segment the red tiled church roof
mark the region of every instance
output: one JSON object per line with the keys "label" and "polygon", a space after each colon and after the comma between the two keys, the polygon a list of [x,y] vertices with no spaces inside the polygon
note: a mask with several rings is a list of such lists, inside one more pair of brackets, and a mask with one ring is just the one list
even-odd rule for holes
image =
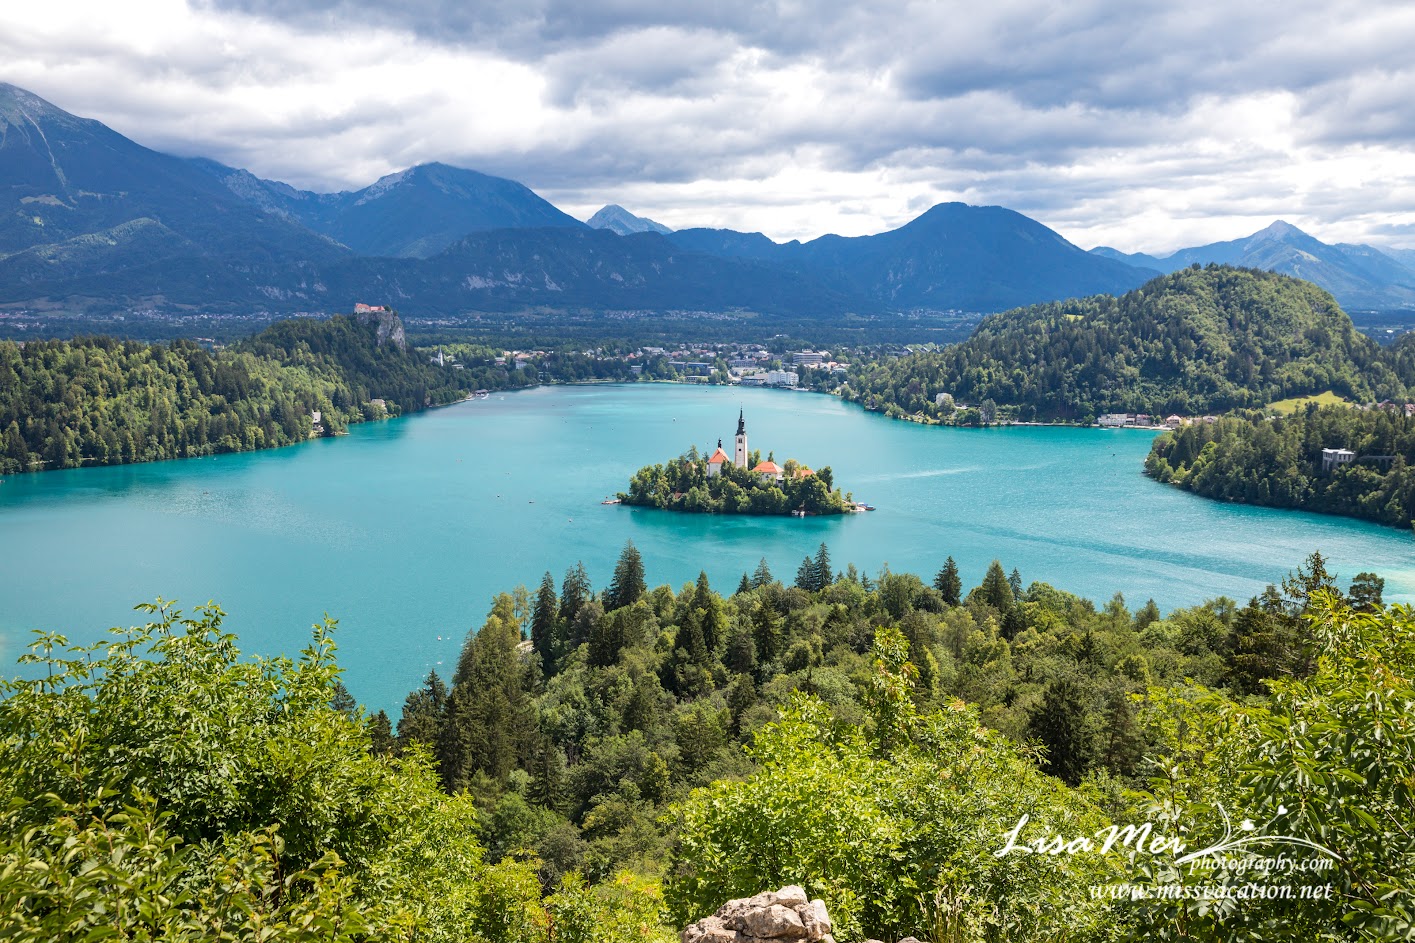
{"label": "red tiled church roof", "polygon": [[720,445],[708,460],[708,464],[719,464],[731,461],[723,449]]}

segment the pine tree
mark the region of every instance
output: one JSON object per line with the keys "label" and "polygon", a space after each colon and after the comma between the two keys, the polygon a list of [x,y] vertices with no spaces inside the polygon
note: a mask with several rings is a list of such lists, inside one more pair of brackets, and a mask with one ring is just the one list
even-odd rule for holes
{"label": "pine tree", "polygon": [[1069,676],[1055,679],[1047,688],[1041,704],[1032,711],[1029,726],[1029,734],[1040,742],[1046,752],[1043,770],[1072,786],[1078,785],[1089,768],[1093,753],[1093,735],[1088,723],[1083,693],[1079,684]]}
{"label": "pine tree", "polygon": [[467,788],[476,773],[483,773],[499,784],[525,759],[535,730],[535,713],[525,686],[525,673],[517,648],[521,640],[512,598],[504,593],[496,598],[487,621],[479,630],[469,633],[454,677],[445,720],[438,745],[438,759],[444,785],[454,791]]}
{"label": "pine tree", "polygon": [[555,647],[557,624],[557,599],[554,580],[550,572],[546,570],[536,597],[532,615],[530,632],[533,649],[540,658],[542,672],[548,676],[554,673],[555,665]]}
{"label": "pine tree", "polygon": [[559,616],[560,621],[566,625],[573,623],[581,608],[591,598],[592,588],[588,575],[582,562],[577,562],[576,566],[567,570],[562,585]]}
{"label": "pine tree", "polygon": [[771,584],[774,580],[765,558],[762,557],[753,575],[751,582],[752,588],[757,589]]}
{"label": "pine tree", "polygon": [[1137,765],[1143,754],[1143,743],[1134,708],[1124,690],[1115,690],[1108,695],[1105,702],[1104,726],[1100,739],[1097,761],[1116,776],[1133,777]]}
{"label": "pine tree", "polygon": [[962,585],[957,566],[953,558],[950,555],[934,579],[934,587],[939,591],[945,603],[951,606],[958,606],[961,601]]}
{"label": "pine tree", "polygon": [[720,598],[711,590],[706,572],[700,570],[691,604],[692,611],[699,614],[701,631],[706,649],[710,654],[718,651],[725,640],[726,626],[726,618],[723,612]]}
{"label": "pine tree", "polygon": [[435,670],[431,669],[422,687],[407,696],[397,728],[397,739],[399,752],[405,751],[414,743],[420,743],[432,749],[439,741],[446,708],[447,688]]}
{"label": "pine tree", "polygon": [[385,710],[380,710],[368,720],[368,726],[370,741],[370,754],[390,756],[394,754],[397,744],[392,732],[390,720]]}
{"label": "pine tree", "polygon": [[781,637],[782,619],[768,598],[763,596],[759,601],[753,616],[753,638],[759,666],[781,658],[783,641]]}
{"label": "pine tree", "polygon": [[752,588],[752,584],[748,575],[744,572],[738,585],[735,595],[741,595],[750,592]]}
{"label": "pine tree", "polygon": [[986,573],[984,580],[979,589],[983,601],[1004,615],[1014,604],[1015,598],[999,560],[993,560]]}
{"label": "pine tree", "polygon": [[330,705],[331,709],[342,714],[351,720],[358,720],[358,705],[353,697],[341,680],[336,680],[334,684],[334,692],[331,698]]}
{"label": "pine tree", "polygon": [[810,556],[806,556],[798,568],[795,581],[797,587],[808,592],[814,592],[817,588],[817,576],[814,562]]}
{"label": "pine tree", "polygon": [[530,800],[541,807],[563,812],[565,808],[568,782],[568,771],[565,757],[559,746],[547,737],[538,737],[532,750],[530,771],[532,778],[527,795]]}
{"label": "pine tree", "polygon": [[728,670],[741,674],[749,674],[755,672],[757,666],[756,645],[750,625],[738,620],[728,638],[724,662]]}
{"label": "pine tree", "polygon": [[825,542],[821,542],[815,557],[816,585],[816,591],[823,590],[835,582],[828,549]]}
{"label": "pine tree", "polygon": [[1008,583],[1014,599],[1020,599],[1023,594],[1023,585],[1021,576],[1019,570],[1014,567],[1008,578]]}
{"label": "pine tree", "polygon": [[695,698],[711,690],[713,681],[710,666],[710,659],[702,632],[700,610],[692,610],[678,631],[674,650],[668,661],[668,675],[669,689],[680,698]]}
{"label": "pine tree", "polygon": [[1026,612],[1021,604],[1015,604],[1004,613],[1000,629],[1002,636],[1009,641],[1013,640],[1023,631],[1027,628]]}
{"label": "pine tree", "polygon": [[611,584],[605,595],[605,609],[611,611],[629,606],[639,600],[647,591],[643,561],[639,552],[630,539],[622,551],[615,568]]}

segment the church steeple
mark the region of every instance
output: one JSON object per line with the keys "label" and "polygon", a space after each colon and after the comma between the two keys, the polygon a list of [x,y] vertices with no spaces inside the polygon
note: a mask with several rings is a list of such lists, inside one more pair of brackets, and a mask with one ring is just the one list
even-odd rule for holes
{"label": "church steeple", "polygon": [[740,468],[747,468],[747,435],[745,430],[744,413],[739,408],[739,422],[735,439],[734,458],[734,465]]}

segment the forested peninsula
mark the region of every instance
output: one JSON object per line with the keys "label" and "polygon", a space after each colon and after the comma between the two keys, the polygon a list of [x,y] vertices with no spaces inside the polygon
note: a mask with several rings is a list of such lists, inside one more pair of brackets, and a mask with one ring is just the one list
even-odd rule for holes
{"label": "forested peninsula", "polygon": [[387,313],[284,321],[226,349],[210,350],[188,340],[151,344],[101,337],[25,342],[0,341],[0,473],[141,462],[283,446],[315,436],[340,434],[352,423],[411,412],[461,399],[471,388],[502,385],[507,371],[455,370],[435,364],[407,347],[397,314]]}
{"label": "forested peninsula", "polygon": [[1284,417],[1250,412],[1221,417],[1213,423],[1193,423],[1157,437],[1145,462],[1146,475],[1208,498],[1350,516],[1402,527],[1411,526],[1415,505],[1415,422],[1400,403],[1371,409],[1311,405]]}
{"label": "forested peninsula", "polygon": [[[671,462],[642,467],[632,476],[628,491],[616,495],[621,504],[686,512],[753,515],[839,515],[857,509],[851,497],[834,487],[833,471],[828,465],[817,472],[792,459],[779,466],[770,453],[764,461],[756,450],[740,468],[719,451],[712,457],[703,457],[694,447]],[[712,462],[721,455],[724,460]]]}
{"label": "forested peninsula", "polygon": [[1330,391],[1356,402],[1403,399],[1415,382],[1414,347],[1386,351],[1359,332],[1329,294],[1311,283],[1269,272],[1212,265],[1187,269],[1155,279],[1121,296],[1101,295],[1025,307],[984,318],[969,340],[943,349],[872,361],[852,369],[840,391],[844,398],[896,417],[947,418],[956,403],[994,403],[1018,420],[1092,423],[1103,413],[1123,412],[1190,416],[1261,407],[1278,400]]}
{"label": "forested peninsula", "polygon": [[[363,714],[339,681],[332,624],[320,625],[300,658],[244,659],[215,606],[183,616],[166,602],[147,607],[149,624],[80,650],[51,634],[35,644],[30,677],[0,685],[0,936],[25,943],[77,938],[455,941],[475,943],[664,943],[727,900],[792,883],[825,900],[839,939],[1312,941],[1338,925],[1352,941],[1402,940],[1415,924],[1415,851],[1404,841],[1415,752],[1415,623],[1406,609],[1384,609],[1377,575],[1338,582],[1317,554],[1245,606],[1224,598],[1164,614],[1115,596],[1102,607],[993,563],[980,585],[966,593],[951,558],[929,583],[908,573],[835,571],[825,546],[786,585],[763,562],[727,596],[707,581],[650,588],[645,561],[627,545],[606,588],[596,591],[583,565],[496,597],[484,622],[469,633],[450,680],[431,672],[397,718]],[[1145,822],[1197,849],[1227,837],[1225,810],[1256,823],[1250,836],[1294,835],[1320,843],[1328,869],[1283,874],[1283,882],[1323,892],[1298,900],[1254,898],[1231,910],[1183,892],[1194,884],[1237,892],[1256,878],[1239,870],[1178,871],[1162,856],[997,854],[1026,812],[1025,840]],[[1093,894],[1117,883],[1144,893]]]}

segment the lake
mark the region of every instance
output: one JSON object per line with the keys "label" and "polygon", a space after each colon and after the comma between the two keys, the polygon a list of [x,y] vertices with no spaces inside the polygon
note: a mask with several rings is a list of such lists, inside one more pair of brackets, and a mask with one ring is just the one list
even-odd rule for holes
{"label": "lake", "polygon": [[[142,622],[130,607],[161,595],[187,608],[210,599],[219,602],[247,652],[297,653],[325,612],[341,621],[337,637],[348,686],[359,701],[393,715],[431,666],[449,676],[468,630],[481,624],[495,592],[536,585],[547,568],[559,580],[580,559],[601,589],[627,538],[642,550],[650,584],[682,585],[703,570],[725,594],[765,556],[776,577],[790,583],[802,558],[825,540],[837,570],[852,562],[872,576],[885,566],[931,578],[949,554],[958,561],[966,588],[979,583],[990,560],[1103,603],[1119,590],[1133,609],[1153,597],[1165,611],[1223,594],[1244,602],[1319,548],[1345,583],[1364,569],[1387,578],[1387,601],[1415,602],[1415,544],[1410,533],[1333,517],[1216,503],[1149,481],[1140,471],[1152,434],[1140,431],[1034,427],[949,429],[888,420],[827,396],[768,390],[642,384],[545,387],[468,402],[404,419],[354,426],[350,435],[279,450],[179,461],[8,477],[0,485],[0,659],[12,666],[35,628],[63,631],[73,642],[97,639],[107,626]],[[750,447],[834,470],[836,483],[879,510],[840,517],[799,519],[698,516],[600,504],[640,467],[722,439],[730,452],[739,408],[744,408]]]}

